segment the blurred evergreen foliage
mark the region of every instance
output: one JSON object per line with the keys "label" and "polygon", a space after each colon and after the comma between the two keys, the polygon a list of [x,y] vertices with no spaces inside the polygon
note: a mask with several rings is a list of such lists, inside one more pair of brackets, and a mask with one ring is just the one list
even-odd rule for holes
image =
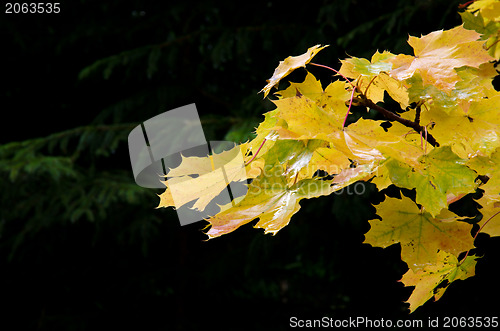
{"label": "blurred evergreen foliage", "polygon": [[[346,56],[369,57],[377,50],[412,53],[406,42],[408,35],[418,35],[459,25],[458,1],[440,0],[387,1],[377,0],[323,1],[304,3],[255,2],[251,1],[163,2],[81,0],[61,3],[61,15],[5,15],[0,22],[2,33],[2,110],[4,129],[0,135],[0,294],[10,309],[0,323],[15,325],[16,329],[85,330],[103,326],[154,329],[196,330],[209,325],[236,330],[285,329],[292,314],[311,318],[325,315],[352,316],[363,313],[378,316],[406,316],[400,303],[410,292],[395,282],[405,270],[405,265],[398,262],[398,247],[380,251],[361,243],[375,210],[370,204],[381,197],[369,183],[361,197],[344,194],[304,202],[302,211],[293,218],[292,224],[275,237],[265,236],[249,226],[221,239],[203,242],[202,223],[181,227],[173,210],[155,210],[158,190],[140,188],[133,180],[126,141],[131,129],[149,117],[195,101],[208,140],[242,141],[251,138],[251,131],[274,105],[257,94],[280,60],[301,53],[314,44],[331,44],[315,61],[337,67]],[[332,78],[329,73],[313,67],[315,75],[328,83]],[[440,302],[433,309],[446,309]],[[481,306],[480,296],[475,304]]]}

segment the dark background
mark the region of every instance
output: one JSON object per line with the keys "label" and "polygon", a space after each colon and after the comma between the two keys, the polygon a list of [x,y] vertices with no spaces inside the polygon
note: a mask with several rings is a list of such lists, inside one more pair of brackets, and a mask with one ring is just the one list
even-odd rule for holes
{"label": "dark background", "polygon": [[[404,302],[412,290],[397,282],[408,268],[400,260],[398,244],[383,250],[361,243],[376,210],[371,204],[380,202],[384,197],[369,183],[363,195],[344,193],[301,202],[302,208],[287,227],[273,237],[248,225],[226,236],[206,242],[202,222],[180,227],[174,210],[156,210],[158,190],[144,189],[134,184],[128,155],[127,134],[140,122],[168,110],[195,102],[208,140],[245,141],[273,104],[258,93],[281,60],[317,44],[330,44],[313,61],[339,68],[339,60],[349,56],[369,57],[377,50],[413,54],[406,42],[408,35],[418,36],[461,24],[457,1],[400,1],[364,0],[297,2],[211,1],[200,3],[177,1],[74,1],[62,1],[60,14],[6,14],[3,7],[1,17],[1,62],[0,203],[0,330],[89,330],[126,327],[144,330],[197,330],[214,326],[222,330],[288,329],[290,317],[306,318],[366,316],[379,319],[426,319],[436,316],[498,316],[500,311],[498,272],[500,240],[480,234],[476,243],[481,258],[474,278],[453,283],[439,302],[429,302],[410,316]],[[456,212],[473,216],[477,213],[470,196],[455,207]],[[331,73],[314,67],[308,69],[326,84],[332,80]],[[299,82],[306,73],[300,69],[289,78]]]}

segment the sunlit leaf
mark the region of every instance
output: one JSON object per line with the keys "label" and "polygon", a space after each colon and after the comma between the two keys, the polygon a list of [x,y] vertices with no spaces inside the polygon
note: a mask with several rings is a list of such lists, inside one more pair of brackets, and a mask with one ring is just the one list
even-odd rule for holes
{"label": "sunlit leaf", "polygon": [[424,85],[433,85],[437,88],[447,92],[451,91],[460,79],[455,69],[464,66],[468,66],[478,68],[480,65],[493,59],[482,46],[483,42],[479,41],[480,36],[477,32],[464,29],[461,25],[450,30],[442,31],[435,31],[419,38],[410,36],[408,42],[413,48],[415,53],[415,57],[406,55],[399,55],[392,59],[393,67],[390,73],[391,76],[401,81],[411,78],[415,72],[419,72],[423,80]]}
{"label": "sunlit leaf", "polygon": [[267,96],[271,88],[278,84],[280,80],[296,69],[301,67],[305,67],[317,53],[329,45],[324,46],[316,45],[309,48],[306,53],[299,56],[290,56],[283,61],[280,61],[279,66],[275,70],[272,76],[268,81],[268,84],[259,92],[264,92],[264,97]]}

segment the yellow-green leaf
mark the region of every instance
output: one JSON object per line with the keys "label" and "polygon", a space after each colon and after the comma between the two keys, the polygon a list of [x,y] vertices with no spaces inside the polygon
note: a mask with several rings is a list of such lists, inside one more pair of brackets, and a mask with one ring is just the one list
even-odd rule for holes
{"label": "yellow-green leaf", "polygon": [[407,302],[410,304],[410,312],[412,312],[433,297],[437,300],[441,298],[445,291],[452,282],[456,280],[464,280],[475,275],[475,267],[478,257],[474,256],[469,256],[461,263],[457,260],[457,256],[442,251],[438,252],[438,260],[434,263],[416,271],[411,269],[405,274],[401,280],[405,286],[416,286]]}
{"label": "yellow-green leaf", "polygon": [[305,198],[311,198],[329,194],[333,191],[330,186],[331,182],[317,179],[308,179],[300,181],[295,184],[290,185],[287,179],[284,175],[286,170],[281,165],[267,169],[258,177],[248,185],[248,191],[245,197],[233,207],[226,210],[207,220],[211,226],[209,230],[206,234],[211,238],[217,237],[235,230],[241,226],[248,223],[257,218],[261,219],[256,225],[257,228],[263,228],[265,232],[275,234],[289,223],[291,218],[300,208],[299,201]]}
{"label": "yellow-green leaf", "polygon": [[447,196],[450,193],[457,196],[463,193],[469,193],[474,191],[476,187],[475,180],[477,174],[465,165],[465,161],[454,154],[449,146],[445,146],[436,148],[426,155],[421,156],[419,159],[420,166],[413,167],[403,162],[392,159],[385,164],[390,173],[391,181],[398,186],[410,189],[416,188],[416,202],[422,205],[431,215],[435,216],[440,213],[442,209],[448,207]]}
{"label": "yellow-green leaf", "polygon": [[402,248],[401,253],[402,260],[406,262],[411,269],[417,270],[436,263],[438,250],[443,250],[456,256],[462,252],[473,248],[473,239],[470,233],[472,225],[459,221],[461,218],[446,209],[440,215],[434,217],[426,211],[421,211],[411,199],[404,196],[400,199],[388,198],[377,206],[377,213],[383,220],[370,220],[370,230],[365,235],[365,243],[384,248],[396,243],[400,243]]}

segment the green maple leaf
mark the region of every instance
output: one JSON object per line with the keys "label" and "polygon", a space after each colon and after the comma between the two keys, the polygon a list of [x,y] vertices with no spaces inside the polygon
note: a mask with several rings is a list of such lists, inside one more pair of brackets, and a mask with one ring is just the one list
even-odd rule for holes
{"label": "green maple leaf", "polygon": [[[434,297],[435,300],[439,300],[442,296],[447,288],[453,281],[466,279],[475,275],[475,268],[478,256],[469,256],[460,264],[456,257],[441,250],[438,254],[438,258],[437,262],[433,264],[416,271],[411,269],[405,274],[401,280],[405,286],[416,286],[407,302],[410,304],[410,312],[412,312],[431,298]],[[444,284],[443,287],[439,285]]]}
{"label": "green maple leaf", "polygon": [[472,225],[459,221],[460,217],[449,211],[445,210],[435,218],[427,212],[422,212],[411,199],[403,196],[402,200],[393,198],[388,198],[377,206],[377,213],[383,220],[369,220],[371,228],[365,235],[365,243],[384,248],[396,243],[400,243],[402,248],[401,252],[402,260],[406,262],[411,269],[417,270],[429,265],[436,263],[438,250],[446,251],[457,256],[462,252],[473,248],[473,239],[470,233]]}
{"label": "green maple leaf", "polygon": [[382,72],[389,72],[392,68],[392,64],[389,60],[393,59],[396,55],[386,51],[382,53],[376,52],[372,57],[371,61],[363,58],[359,58],[353,57],[345,60],[341,60],[342,66],[339,72],[345,76],[351,78],[356,78],[361,75],[368,77],[378,76]]}
{"label": "green maple leaf", "polygon": [[398,186],[410,189],[416,188],[416,202],[422,205],[431,215],[436,216],[442,209],[447,207],[447,195],[450,194],[457,196],[463,193],[469,193],[474,191],[476,187],[475,180],[477,174],[465,165],[465,160],[460,158],[454,154],[449,146],[444,146],[433,149],[429,154],[419,157],[420,167],[413,167],[394,159],[389,161],[385,164],[390,174],[391,181]]}

